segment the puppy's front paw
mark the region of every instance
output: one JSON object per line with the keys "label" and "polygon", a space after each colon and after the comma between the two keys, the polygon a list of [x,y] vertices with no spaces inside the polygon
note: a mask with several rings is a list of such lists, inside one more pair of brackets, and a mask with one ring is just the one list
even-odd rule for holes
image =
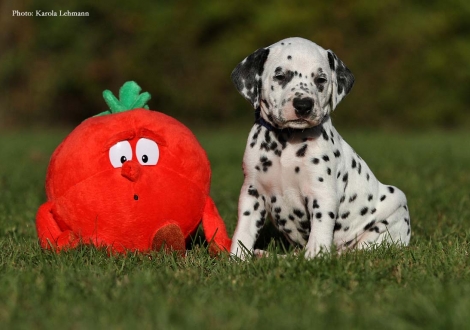
{"label": "puppy's front paw", "polygon": [[305,254],[305,258],[309,260],[314,258],[318,256],[321,253],[328,253],[330,249],[330,248],[324,245],[314,244],[310,245],[312,246],[307,245]]}
{"label": "puppy's front paw", "polygon": [[319,251],[316,251],[312,249],[310,250],[306,250],[305,257],[305,258],[309,260],[315,258],[319,253]]}

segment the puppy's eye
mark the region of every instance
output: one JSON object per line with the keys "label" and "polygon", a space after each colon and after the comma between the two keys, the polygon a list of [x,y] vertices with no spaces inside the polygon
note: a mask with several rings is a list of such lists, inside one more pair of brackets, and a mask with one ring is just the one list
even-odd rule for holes
{"label": "puppy's eye", "polygon": [[277,73],[274,75],[274,79],[277,80],[281,81],[285,79],[285,77],[286,77],[284,73]]}
{"label": "puppy's eye", "polygon": [[323,77],[318,77],[315,79],[315,83],[318,84],[323,84],[327,82],[327,79]]}

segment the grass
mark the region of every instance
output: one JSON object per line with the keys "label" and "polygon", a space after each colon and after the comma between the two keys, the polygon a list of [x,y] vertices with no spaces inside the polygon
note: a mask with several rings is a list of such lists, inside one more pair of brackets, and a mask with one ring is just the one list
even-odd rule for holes
{"label": "grass", "polygon": [[[470,193],[470,153],[468,148],[469,132],[402,133],[376,132],[343,132],[343,136],[366,161],[380,180],[400,187],[407,194],[412,220],[412,240],[410,246],[404,249],[380,247],[371,251],[352,252],[339,256],[324,256],[311,261],[289,255],[279,259],[275,254],[265,259],[237,262],[225,257],[216,260],[209,257],[204,246],[195,245],[186,258],[156,253],[149,256],[135,254],[109,258],[105,252],[89,247],[82,247],[59,255],[39,250],[33,221],[39,205],[45,201],[44,182],[49,156],[67,132],[59,131],[25,131],[0,134],[0,323],[3,328],[46,329],[60,327],[68,329],[110,328],[125,329],[297,329],[301,328],[448,329],[465,329],[470,323]],[[238,193],[242,182],[241,160],[248,128],[243,131],[217,129],[195,132],[208,153],[213,169],[212,194],[231,234],[235,228]],[[280,243],[275,238],[269,245],[270,249],[279,250]]]}

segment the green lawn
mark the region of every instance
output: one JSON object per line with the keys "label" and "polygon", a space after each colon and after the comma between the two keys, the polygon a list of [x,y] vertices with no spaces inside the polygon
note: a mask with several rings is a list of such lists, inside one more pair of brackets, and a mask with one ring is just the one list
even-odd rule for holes
{"label": "green lawn", "polygon": [[[33,221],[39,205],[45,201],[44,184],[46,167],[51,153],[67,132],[56,131],[24,132],[0,134],[0,328],[54,329],[60,326],[67,329],[113,328],[124,329],[266,329],[340,328],[399,329],[467,329],[470,325],[470,150],[470,132],[405,133],[375,132],[343,132],[343,136],[366,161],[380,181],[398,186],[407,194],[412,220],[412,239],[409,247],[402,249],[381,247],[373,251],[348,253],[340,256],[325,256],[309,261],[291,256],[279,259],[274,255],[268,258],[238,262],[225,258],[211,259],[204,247],[195,246],[185,258],[157,253],[149,256],[108,257],[105,252],[85,246],[59,255],[39,250]],[[249,125],[242,130],[197,130],[197,135],[209,155],[213,170],[212,193],[231,235],[235,227],[238,194],[242,181],[241,160]],[[274,240],[270,248],[279,250],[279,241]]]}

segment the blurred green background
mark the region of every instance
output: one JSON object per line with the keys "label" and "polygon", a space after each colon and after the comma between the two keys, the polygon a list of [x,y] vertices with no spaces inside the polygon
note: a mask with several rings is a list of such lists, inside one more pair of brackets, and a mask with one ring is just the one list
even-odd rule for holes
{"label": "blurred green background", "polygon": [[[75,125],[86,118],[107,109],[101,95],[104,88],[116,92],[126,80],[135,80],[153,96],[149,106],[173,116],[186,123],[239,123],[245,127],[253,116],[250,106],[235,90],[230,79],[231,70],[245,57],[256,49],[290,36],[304,37],[334,51],[357,77],[355,87],[334,114],[334,124],[345,127],[387,127],[403,129],[465,128],[470,126],[470,0],[424,1],[383,0],[379,1],[247,1],[158,1],[146,0],[118,3],[108,0],[71,0],[56,2],[41,0],[19,1],[3,0],[0,5],[0,127]],[[44,10],[89,12],[89,17],[13,17],[12,10],[27,11]]]}

